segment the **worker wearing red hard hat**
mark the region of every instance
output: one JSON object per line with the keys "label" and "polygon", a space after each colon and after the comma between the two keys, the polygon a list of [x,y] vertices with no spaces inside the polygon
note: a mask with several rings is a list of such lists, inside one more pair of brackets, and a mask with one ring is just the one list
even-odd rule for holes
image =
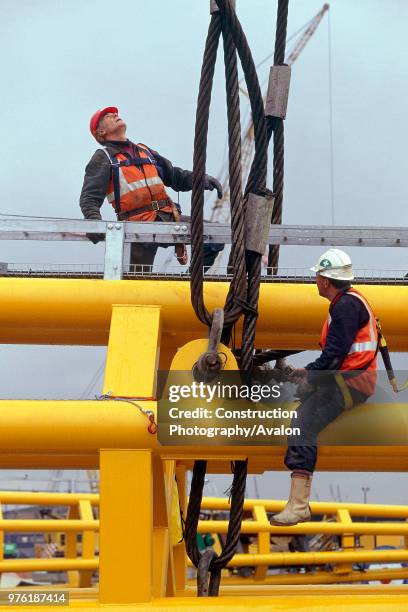
{"label": "worker wearing red hard hat", "polygon": [[[90,131],[103,148],[97,150],[86,167],[85,176],[80,198],[80,206],[85,219],[101,219],[100,210],[105,197],[113,207],[119,220],[144,221],[174,221],[180,219],[180,209],[173,203],[166,190],[166,186],[178,191],[190,191],[192,187],[192,172],[173,166],[170,161],[144,144],[135,144],[126,137],[126,123],[120,118],[118,108],[112,106],[96,111],[90,119]],[[131,243],[131,263],[152,265],[159,245],[150,243]],[[222,245],[205,245],[204,265],[208,266],[212,265]],[[205,189],[217,189],[218,197],[222,197],[222,188],[218,180],[206,174],[205,181]],[[177,257],[180,263],[186,263],[186,254],[183,245],[178,245]],[[90,240],[95,243],[103,239],[103,235],[89,234]]]}

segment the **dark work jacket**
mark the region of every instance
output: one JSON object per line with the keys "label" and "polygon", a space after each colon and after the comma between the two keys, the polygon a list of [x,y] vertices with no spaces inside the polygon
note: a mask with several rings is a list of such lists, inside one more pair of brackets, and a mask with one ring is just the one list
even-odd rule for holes
{"label": "dark work jacket", "polygon": [[[99,149],[94,154],[86,167],[84,180],[80,198],[80,207],[85,219],[101,219],[100,209],[106,196],[108,186],[111,176],[111,166],[108,158],[105,152]],[[192,172],[173,166],[171,162],[154,150],[150,150],[158,164],[157,170],[165,185],[177,191],[189,191],[192,187]],[[127,149],[131,143],[129,140],[125,142],[117,141],[107,141],[100,146],[106,146],[112,156]]]}
{"label": "dark work jacket", "polygon": [[351,294],[346,292],[336,301],[334,305],[329,307],[329,313],[331,317],[331,321],[328,332],[325,346],[320,356],[314,361],[306,366],[308,373],[308,382],[315,384],[322,381],[321,371],[325,371],[338,370],[347,355],[359,329],[368,323],[369,317],[369,313],[361,301]]}

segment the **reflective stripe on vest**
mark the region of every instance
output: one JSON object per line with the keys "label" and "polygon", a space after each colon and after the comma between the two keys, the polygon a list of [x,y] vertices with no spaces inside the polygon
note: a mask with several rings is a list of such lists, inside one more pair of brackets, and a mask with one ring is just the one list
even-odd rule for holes
{"label": "reflective stripe on vest", "polygon": [[365,342],[356,342],[352,344],[348,353],[349,355],[358,352],[371,351],[375,352],[377,350],[378,338],[376,331],[376,324],[374,315],[367,301],[363,297],[363,296],[351,289],[350,293],[360,300],[363,304],[368,312],[370,317],[369,320],[370,336],[370,340]]}
{"label": "reflective stripe on vest", "polygon": [[[128,183],[125,178],[122,170],[119,166],[119,180],[121,197],[122,196],[132,191],[148,186],[159,185],[163,184],[160,176],[143,179],[129,183]],[[112,192],[107,195],[108,202],[112,204],[115,199],[114,192]]]}

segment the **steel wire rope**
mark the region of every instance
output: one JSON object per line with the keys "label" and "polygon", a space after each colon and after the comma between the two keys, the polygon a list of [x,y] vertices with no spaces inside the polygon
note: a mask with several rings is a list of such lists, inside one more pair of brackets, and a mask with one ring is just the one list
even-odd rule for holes
{"label": "steel wire rope", "polygon": [[200,321],[209,326],[211,322],[211,317],[204,304],[203,295],[203,256],[202,252],[203,240],[203,213],[207,134],[208,128],[209,111],[216,58],[221,30],[221,17],[219,13],[215,13],[211,19],[207,36],[201,73],[197,105],[194,147],[193,174],[191,209],[191,264],[190,268],[191,278],[191,301],[196,314]]}
{"label": "steel wire rope", "polygon": [[[228,16],[232,36],[241,60],[249,95],[254,126],[255,153],[245,190],[245,204],[249,193],[266,196],[267,158],[268,139],[265,119],[263,98],[251,52],[235,12],[227,0],[220,0],[219,4],[220,8],[225,8],[225,12]],[[253,356],[261,271],[261,256],[255,252],[247,251],[246,256],[246,263],[248,282],[246,300],[241,305],[245,314],[244,318],[241,353],[240,369],[248,375],[252,370],[252,364]]]}
{"label": "steel wire rope", "polygon": [[232,241],[230,258],[234,272],[225,304],[224,310],[232,313],[237,312],[237,319],[241,313],[241,307],[237,306],[235,300],[237,295],[244,299],[246,287],[245,246],[244,225],[244,206],[242,188],[241,143],[240,104],[238,81],[238,73],[236,49],[230,32],[225,21],[225,17],[221,13],[222,25],[222,32],[224,47],[224,57],[227,99],[228,143],[231,225],[231,233]]}
{"label": "steel wire rope", "polygon": [[[218,43],[222,27],[221,16],[217,13],[211,18],[204,55],[197,106],[194,148],[193,179],[191,217],[191,240],[192,246],[191,269],[191,297],[193,307],[199,319],[208,326],[211,324],[211,316],[204,305],[202,259],[204,182],[209,112],[211,93]],[[218,4],[229,28],[241,61],[249,93],[254,124],[255,140],[255,157],[245,193],[251,192],[263,194],[265,190],[267,167],[267,139],[262,96],[252,56],[244,33],[234,10],[228,0],[221,0]],[[236,321],[243,309],[241,302],[240,308],[234,305],[225,311],[225,326],[229,325]],[[232,285],[240,285],[237,276],[237,262],[230,258],[234,264]],[[232,244],[238,239],[241,233],[236,236],[232,235]],[[232,228],[240,226],[232,223]],[[244,223],[243,214],[240,222]]]}
{"label": "steel wire rope", "polygon": [[[225,325],[230,328],[244,310],[245,314],[242,352],[243,362],[249,370],[252,362],[261,266],[261,255],[245,251],[245,207],[248,194],[266,195],[267,157],[267,135],[262,96],[252,56],[242,28],[229,0],[217,0],[219,10],[211,18],[204,54],[197,106],[194,151],[191,226],[192,257],[191,262],[191,298],[193,307],[199,319],[210,327],[212,319],[204,304],[202,258],[204,186],[208,124],[212,85],[219,39],[222,31],[224,46],[228,116],[228,122],[232,249],[230,261],[233,271],[233,277],[225,304]],[[208,591],[204,577],[210,572],[209,595],[218,595],[221,570],[233,556],[239,540],[243,510],[247,472],[247,461],[237,461],[233,468],[234,477],[232,487],[230,517],[226,542],[220,555],[200,555],[196,539],[207,461],[200,460],[195,462],[186,522],[185,536],[187,552],[194,565],[199,568],[198,595],[207,595]],[[235,47],[240,57],[250,98],[255,134],[255,155],[245,193],[245,202],[242,196],[241,157],[241,139],[238,82]]]}
{"label": "steel wire rope", "polygon": [[[275,202],[271,220],[272,224],[281,224],[282,220],[283,191],[284,183],[284,120],[279,117],[268,118],[268,137],[273,133],[273,190],[275,194]],[[284,65],[286,47],[287,25],[289,0],[279,0],[278,5],[276,31],[274,61],[274,65]],[[277,273],[279,258],[279,245],[270,245],[268,256],[268,268],[270,268],[273,275]]]}
{"label": "steel wire rope", "polygon": [[[240,534],[247,475],[247,460],[243,461],[237,461],[231,466],[234,475],[231,490],[231,504],[230,517],[225,545],[219,556],[213,555],[210,562],[206,565],[206,569],[210,572],[209,595],[214,596],[218,595],[221,572],[234,555]],[[194,465],[184,533],[187,553],[193,564],[201,570],[202,555],[199,550],[196,538],[207,465],[207,460],[197,460]],[[200,575],[198,596],[204,595],[203,590],[205,586]]]}
{"label": "steel wire rope", "polygon": [[[305,31],[313,24],[315,17],[314,17],[293,33],[286,39],[286,45],[299,34]],[[210,220],[213,222],[215,213],[224,207],[224,197],[220,200],[216,200],[213,205],[212,212]],[[273,51],[254,66],[257,70],[265,64],[274,54]],[[248,96],[247,92],[241,89],[240,86],[245,80],[245,76],[242,76],[238,82],[239,90],[246,96]],[[222,166],[224,168],[227,155],[227,148],[228,144],[226,140],[222,159],[224,160]],[[252,126],[252,116],[250,112],[248,113],[246,125],[249,121],[249,125]],[[268,82],[269,77],[269,73],[261,83],[262,87]],[[224,177],[222,181],[224,185],[228,177]],[[295,44],[293,48],[297,48]]]}

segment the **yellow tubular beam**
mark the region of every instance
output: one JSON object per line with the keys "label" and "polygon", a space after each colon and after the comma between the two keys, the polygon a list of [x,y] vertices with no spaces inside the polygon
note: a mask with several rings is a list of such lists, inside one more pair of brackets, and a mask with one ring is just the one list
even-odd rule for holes
{"label": "yellow tubular beam", "polygon": [[330,563],[359,563],[363,562],[384,563],[396,563],[408,561],[408,550],[359,550],[355,551],[301,552],[288,553],[276,552],[265,554],[236,554],[231,560],[228,565],[232,567],[243,567],[263,565],[279,566],[298,565],[324,565]]}
{"label": "yellow tubular beam", "polygon": [[[190,287],[188,281],[109,281],[69,279],[0,278],[0,316],[2,323],[0,333],[0,343],[18,343],[98,345],[107,345],[112,307],[120,304],[161,305],[163,342],[167,348],[180,346],[193,339],[202,337],[206,331],[193,312],[190,301]],[[280,283],[263,283],[261,287],[256,342],[257,346],[287,349],[317,349],[321,326],[327,313],[328,302],[318,296],[315,285]],[[368,285],[360,287],[382,321],[384,331],[391,351],[408,351],[408,318],[404,316],[408,297],[408,286],[380,286]],[[206,282],[205,287],[205,299],[209,311],[224,304],[229,284],[221,282]]]}
{"label": "yellow tubular beam", "polygon": [[[189,467],[196,458],[209,458],[208,471],[225,470],[225,465],[231,458],[238,459],[249,457],[249,470],[256,473],[275,469],[282,470],[285,446],[202,446],[196,445],[176,447],[158,445],[156,436],[148,432],[149,420],[133,404],[116,401],[44,401],[4,400],[0,403],[0,468],[24,466],[34,468],[45,466],[54,467],[99,467],[98,453],[100,448],[130,448],[149,449],[167,459],[183,460]],[[317,470],[384,471],[408,471],[408,445],[373,446],[320,446]],[[383,404],[383,409],[388,415],[390,430],[377,433],[388,436],[392,429],[397,437],[402,430],[400,417],[406,410],[405,404],[394,404],[389,406]],[[146,409],[156,411],[156,402],[137,402]],[[340,428],[343,419],[349,419],[349,414],[339,416],[336,422]],[[378,405],[371,404],[370,408],[376,412]],[[397,427],[392,422],[396,414]],[[368,406],[362,406],[361,410],[366,411]],[[34,429],[38,435],[33,436]]]}
{"label": "yellow tubular beam", "polygon": [[[408,534],[408,523],[404,522],[398,523],[380,523],[376,522],[372,523],[342,522],[316,522],[304,523],[289,527],[283,527],[275,526],[259,521],[247,521],[243,520],[241,527],[241,533],[249,534],[260,533],[270,533],[282,535],[299,534],[331,534],[335,535],[352,534],[398,535]],[[212,533],[225,534],[228,530],[228,521],[208,520],[199,522],[198,529],[199,533]]]}
{"label": "yellow tubular beam", "polygon": [[35,492],[28,492],[0,491],[0,503],[7,504],[20,505],[18,504],[29,505],[34,504],[43,505],[74,506],[81,501],[89,501],[93,505],[99,505],[99,495],[86,493],[82,494],[59,493]]}
{"label": "yellow tubular beam", "polygon": [[0,572],[15,572],[38,571],[48,571],[52,572],[76,570],[94,570],[98,569],[99,561],[96,559],[88,560],[76,558],[77,559],[55,558],[35,558],[33,559],[6,559],[0,562]]}
{"label": "yellow tubular beam", "polygon": [[86,521],[80,520],[37,520],[15,519],[0,519],[0,530],[18,532],[35,532],[39,533],[60,532],[79,532],[85,530],[94,532],[99,530],[99,521],[95,520],[90,520]]}
{"label": "yellow tubular beam", "polygon": [[[316,515],[336,514],[339,509],[347,510],[351,516],[359,516],[408,519],[408,506],[402,505],[369,504],[357,503],[312,502],[310,504],[312,513]],[[244,510],[249,511],[253,510],[254,506],[263,505],[267,512],[278,512],[283,509],[287,502],[283,500],[253,499],[247,498],[244,502]],[[225,510],[230,510],[230,505],[227,498],[203,497],[201,507],[202,509]]]}
{"label": "yellow tubular beam", "polygon": [[[297,585],[320,584],[331,584],[374,581],[402,580],[408,578],[408,567],[401,569],[390,569],[378,570],[356,571],[338,575],[331,572],[298,573],[267,575],[262,585]],[[241,577],[230,576],[232,577],[225,577],[222,581],[223,586],[235,585],[255,586],[259,586],[259,582],[253,579],[245,579]]]}

